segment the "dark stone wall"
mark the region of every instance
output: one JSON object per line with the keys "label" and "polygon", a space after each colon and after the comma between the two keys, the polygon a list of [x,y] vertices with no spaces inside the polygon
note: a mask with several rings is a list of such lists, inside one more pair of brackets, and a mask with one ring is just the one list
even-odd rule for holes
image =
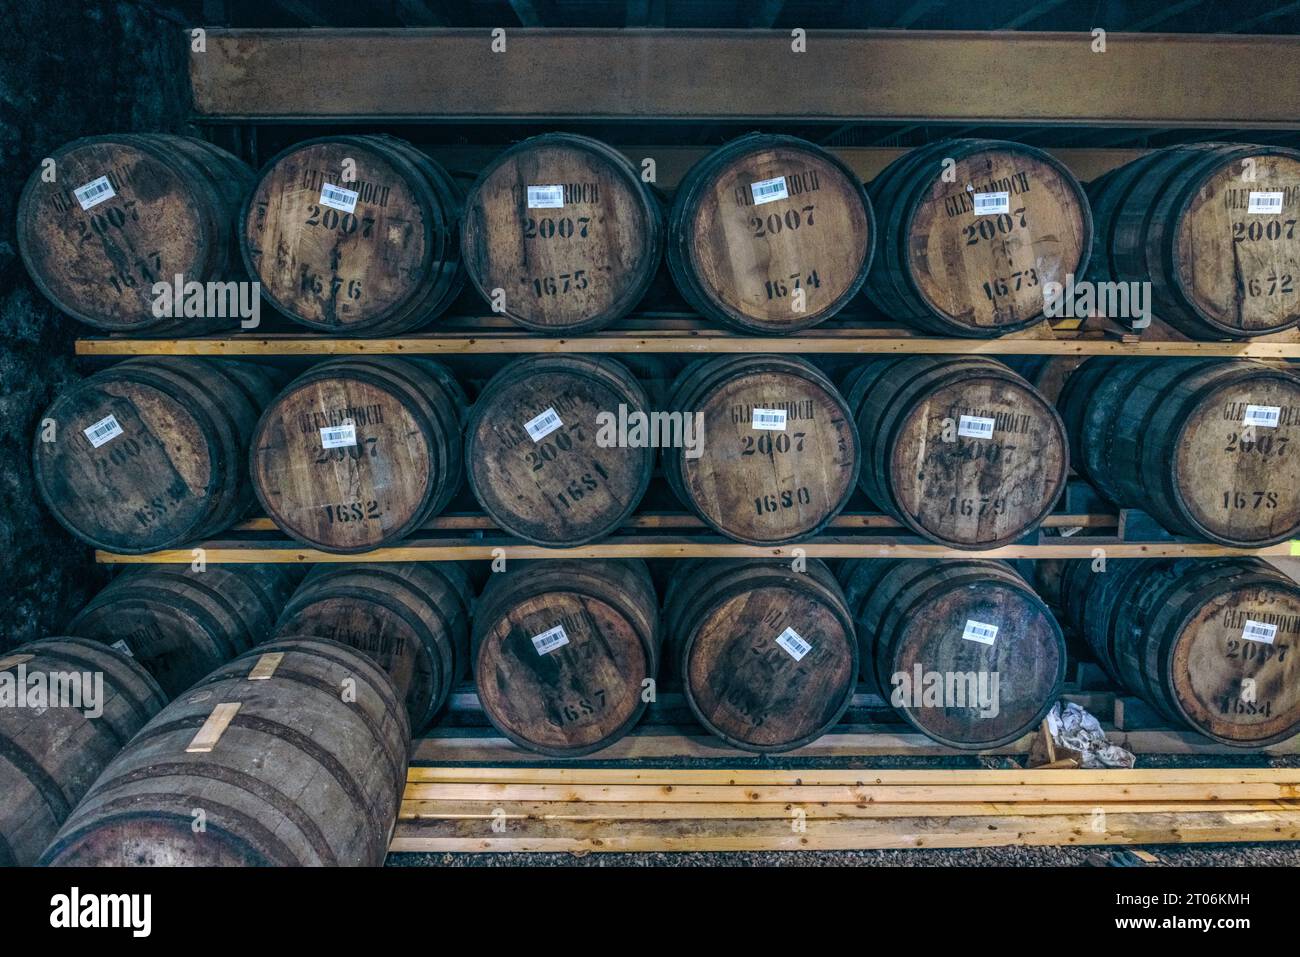
{"label": "dark stone wall", "polygon": [[159,5],[89,0],[0,0],[0,167],[4,172],[0,195],[0,649],[55,633],[103,582],[103,573],[92,564],[92,549],[66,535],[40,503],[31,479],[30,447],[41,413],[57,392],[78,376],[72,349],[80,325],[60,314],[34,289],[19,258],[15,238],[15,209],[23,184],[42,159],[62,143],[81,136],[119,131],[195,132],[186,126],[189,98],[186,62],[188,44],[182,15]]}

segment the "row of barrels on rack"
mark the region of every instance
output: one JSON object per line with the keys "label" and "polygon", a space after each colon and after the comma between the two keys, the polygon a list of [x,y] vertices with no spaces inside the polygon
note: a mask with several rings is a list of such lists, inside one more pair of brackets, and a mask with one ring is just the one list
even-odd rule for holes
{"label": "row of barrels on rack", "polygon": [[605,327],[638,306],[664,260],[680,293],[699,314],[745,333],[778,334],[802,330],[832,317],[863,291],[877,312],[935,335],[983,337],[1015,332],[1043,319],[1049,298],[1060,297],[1063,314],[1110,306],[1064,300],[1085,277],[1122,307],[1133,284],[1150,284],[1152,312],[1192,338],[1233,339],[1282,331],[1300,322],[1300,151],[1271,146],[1202,144],[1157,150],[1083,187],[1059,161],[1037,148],[1006,141],[956,138],[911,150],[864,187],[837,156],[803,139],[754,133],[734,140],[702,158],[680,182],[671,205],[625,155],[588,137],[550,133],[520,142],[492,160],[473,182],[448,172],[409,143],[389,136],[333,136],[295,144],[256,173],[230,154],[199,140],[164,135],[113,135],[78,140],[53,153],[55,177],[44,167],[32,176],[20,199],[18,239],[24,260],[40,289],[67,314],[109,332],[198,335],[223,323],[180,293],[160,297],[155,283],[238,281],[244,269],[278,313],[315,330],[344,335],[392,335],[425,326],[448,308],[467,279],[495,311],[532,332],[569,335]]}
{"label": "row of barrels on rack", "polygon": [[1035,530],[1060,499],[1071,465],[1113,504],[1144,510],[1172,533],[1234,546],[1261,546],[1296,537],[1300,524],[1300,383],[1292,372],[1252,360],[1113,358],[1017,361],[1018,368],[984,357],[885,356],[858,363],[839,385],[806,359],[773,355],[722,356],[688,364],[662,396],[662,368],[637,375],[616,359],[581,355],[536,355],[505,364],[484,386],[473,404],[445,366],[423,357],[359,357],[324,361],[287,383],[277,370],[242,361],[177,357],[128,359],[79,383],[56,399],[40,422],[34,447],[36,486],[59,521],[81,539],[110,552],[142,554],[192,544],[233,526],[257,503],[280,529],[304,545],[335,553],[361,553],[408,538],[448,506],[465,481],[491,521],[511,536],[542,546],[577,546],[605,537],[625,524],[649,488],[658,455],[668,487],[713,531],[742,543],[772,545],[803,541],[829,526],[856,490],[906,529],[928,540],[959,549],[987,549],[1017,541]]}

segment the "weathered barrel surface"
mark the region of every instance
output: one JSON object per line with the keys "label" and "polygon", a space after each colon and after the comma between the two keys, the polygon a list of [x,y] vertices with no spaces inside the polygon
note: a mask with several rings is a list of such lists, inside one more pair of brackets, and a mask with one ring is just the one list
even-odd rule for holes
{"label": "weathered barrel surface", "polygon": [[594,331],[625,315],[641,300],[659,268],[664,240],[663,211],[659,200],[625,156],[597,140],[573,134],[547,134],[530,138],[505,151],[482,171],[467,197],[460,242],[471,282],[488,301],[499,302],[503,314],[523,327],[540,333],[559,334]]}
{"label": "weathered barrel surface", "polygon": [[185,544],[224,529],[245,515],[253,501],[245,473],[249,443],[259,415],[282,381],[280,374],[245,362],[177,357],[129,359],[74,385],[55,400],[38,423],[33,452],[35,481],[43,500],[62,525],[85,542],[116,553],[141,553]]}
{"label": "weathered barrel surface", "polygon": [[858,483],[871,501],[925,538],[957,548],[980,549],[1007,545],[1032,531],[1050,513],[1063,490],[1068,470],[1068,442],[1062,421],[1052,405],[1011,369],[995,360],[973,357],[914,356],[873,359],[858,367],[845,382],[843,391],[858,427],[864,456]]}
{"label": "weathered barrel surface", "polygon": [[254,489],[265,511],[280,528],[299,541],[331,552],[352,553],[367,551],[406,536],[446,506],[463,481],[461,430],[467,402],[462,389],[446,368],[429,359],[385,357],[340,359],[319,364],[289,384],[266,410],[256,428],[250,452]]}
{"label": "weathered barrel surface", "polygon": [[849,407],[827,377],[804,359],[769,355],[723,356],[688,366],[674,385],[670,406],[692,430],[692,445],[665,449],[664,472],[677,497],[723,535],[752,544],[776,544],[796,541],[822,530],[846,504],[858,476],[860,461],[858,434]]}
{"label": "weathered barrel surface", "polygon": [[660,655],[658,604],[647,569],[640,560],[602,561],[544,560],[514,565],[510,572],[493,575],[480,598],[474,615],[472,647],[474,677],[481,705],[494,726],[513,742],[529,750],[560,757],[592,753],[618,740],[637,722],[651,697]]}
{"label": "weathered barrel surface", "polygon": [[788,562],[697,560],[678,563],[667,587],[664,619],[666,661],[671,661],[691,710],[707,729],[730,744],[752,752],[788,751],[814,740],[834,726],[851,702],[858,676],[858,648],[852,620],[839,584],[823,563],[812,559],[804,571],[793,571]]}
{"label": "weathered barrel surface", "polygon": [[46,850],[41,863],[56,866],[318,866],[325,865],[376,866],[383,862],[405,783],[410,738],[406,711],[388,676],[364,654],[330,640],[299,638],[265,644],[218,669],[155,717],[110,764]]}
{"label": "weathered barrel surface", "polygon": [[466,673],[468,661],[468,623],[472,597],[471,585],[463,569],[453,562],[430,563],[364,563],[316,566],[285,605],[275,628],[275,637],[316,636],[340,642],[368,654],[389,674],[399,694],[405,698],[412,728],[417,733],[425,729],[441,709],[454,686]]}
{"label": "weathered barrel surface", "polygon": [[1073,464],[1104,496],[1119,505],[1144,509],[1171,532],[1241,547],[1263,546],[1296,537],[1300,524],[1300,377],[1252,360],[1123,358],[1095,357],[1082,365],[1066,382],[1058,403],[1071,440]]}
{"label": "weathered barrel surface", "polygon": [[667,260],[677,287],[698,312],[746,332],[766,334],[795,332],[826,320],[850,302],[867,277],[875,241],[875,223],[866,191],[848,167],[828,152],[800,138],[755,133],[735,139],[699,161],[680,183],[670,215]]}
{"label": "weathered barrel surface", "polygon": [[70,634],[105,642],[135,659],[157,680],[170,699],[180,694],[211,671],[264,640],[302,574],[294,565],[210,565],[197,572],[187,565],[138,566],[121,572],[74,617],[65,630]]}
{"label": "weathered barrel surface", "polygon": [[856,622],[863,676],[918,730],[942,744],[965,750],[992,749],[1012,742],[1035,728],[1059,696],[1066,668],[1066,648],[1061,628],[1046,606],[1023,579],[1004,563],[963,559],[935,563],[923,560],[856,560],[844,562],[838,571]]}
{"label": "weathered barrel surface", "polygon": [[56,637],[23,645],[0,654],[0,810],[0,866],[25,866],[35,863],[66,818],[119,750],[166,704],[167,697],[147,672],[127,655],[97,642],[81,638]]}
{"label": "weathered barrel surface", "polygon": [[1043,319],[1045,285],[1065,282],[1069,274],[1082,279],[1092,241],[1092,221],[1084,189],[1064,165],[1045,152],[1023,144],[996,140],[952,139],[917,148],[889,165],[868,187],[884,240],[864,290],[884,314],[937,335],[988,337],[1016,331]]}
{"label": "weathered barrel surface", "polygon": [[1158,150],[1112,171],[1088,185],[1097,224],[1090,279],[1097,282],[1151,283],[1153,314],[1194,339],[1237,339],[1283,331],[1300,323],[1300,151],[1283,147],[1234,144],[1189,144]]}
{"label": "weathered barrel surface", "polygon": [[33,172],[19,200],[17,237],[21,255],[34,282],[46,297],[68,315],[107,332],[194,335],[239,323],[239,314],[228,309],[226,317],[175,315],[175,307],[155,309],[155,283],[174,284],[178,274],[186,284],[238,280],[234,225],[241,200],[253,181],[253,171],[234,156],[202,140],[164,134],[119,134],[75,140],[51,154],[54,166]]}
{"label": "weathered barrel surface", "polygon": [[[640,426],[640,445],[631,445],[630,423],[641,421],[651,410],[645,391],[622,363],[604,357],[541,355],[522,358],[502,368],[488,383],[475,402],[466,430],[465,459],[470,485],[483,510],[503,529],[528,541],[544,545],[580,545],[611,533],[627,519],[644,495],[653,470],[655,453],[646,422]],[[625,426],[620,443],[619,418]]]}
{"label": "weathered barrel surface", "polygon": [[1088,561],[1067,561],[1061,580],[1062,616],[1080,632],[1111,677],[1171,721],[1188,726],[1222,743],[1251,748],[1283,740],[1300,731],[1300,669],[1294,649],[1300,639],[1300,586],[1272,566],[1253,558],[1113,560],[1100,572]]}
{"label": "weathered barrel surface", "polygon": [[261,281],[263,294],[288,318],[318,330],[339,334],[391,335],[422,326],[446,309],[463,285],[464,276],[459,247],[460,187],[439,165],[406,142],[390,136],[333,136],[298,143],[273,158],[264,169],[245,206],[240,242],[248,271]]}

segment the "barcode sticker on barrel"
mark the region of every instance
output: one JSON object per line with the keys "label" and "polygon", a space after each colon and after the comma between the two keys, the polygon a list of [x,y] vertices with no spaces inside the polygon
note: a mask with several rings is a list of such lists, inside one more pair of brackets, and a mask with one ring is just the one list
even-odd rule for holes
{"label": "barcode sticker on barrel", "polygon": [[106,175],[101,177],[74,190],[74,195],[83,210],[87,210],[115,196],[115,193]]}
{"label": "barcode sticker on barrel", "polygon": [[1244,640],[1254,641],[1273,645],[1278,629],[1278,625],[1247,619],[1242,634]]}
{"label": "barcode sticker on barrel", "polygon": [[1247,426],[1254,426],[1266,428],[1276,428],[1280,421],[1280,407],[1247,405],[1243,422]]}
{"label": "barcode sticker on barrel", "polygon": [[128,656],[134,658],[134,654],[130,647],[125,640],[120,639],[112,643],[110,647],[122,652]]}
{"label": "barcode sticker on barrel", "polygon": [[114,415],[110,414],[82,431],[94,448],[98,448],[115,438],[123,434],[123,430]]}
{"label": "barcode sticker on barrel", "polygon": [[321,443],[323,449],[330,449],[357,445],[355,425],[351,423],[345,423],[338,426],[320,428]]}
{"label": "barcode sticker on barrel", "polygon": [[787,410],[779,409],[765,409],[755,408],[752,413],[752,428],[759,430],[786,431]]}
{"label": "barcode sticker on barrel", "polygon": [[999,630],[999,626],[972,620],[967,620],[964,627],[962,638],[966,640],[970,640],[989,645],[993,644]]}
{"label": "barcode sticker on barrel", "polygon": [[1008,213],[1010,209],[1009,204],[1009,192],[973,193],[973,211],[976,216]]}
{"label": "barcode sticker on barrel", "polygon": [[1248,214],[1275,214],[1282,212],[1284,195],[1283,191],[1250,191],[1248,199]]}
{"label": "barcode sticker on barrel", "polygon": [[776,178],[762,181],[751,184],[751,191],[755,205],[761,205],[770,202],[788,198],[789,195],[785,177]]}
{"label": "barcode sticker on barrel", "polygon": [[360,193],[328,183],[322,185],[320,197],[320,204],[347,213],[353,213]]}
{"label": "barcode sticker on barrel", "polygon": [[776,641],[795,661],[800,661],[811,649],[811,644],[806,641],[792,628],[787,627],[781,634],[777,636]]}
{"label": "barcode sticker on barrel", "polygon": [[564,425],[555,409],[552,407],[525,423],[525,428],[532,439],[535,443]]}
{"label": "barcode sticker on barrel", "polygon": [[564,204],[564,187],[560,185],[527,186],[527,204],[529,209],[542,208],[540,209],[563,208]]}
{"label": "barcode sticker on barrel", "polygon": [[961,415],[959,421],[958,436],[983,439],[992,438],[996,419],[985,417]]}
{"label": "barcode sticker on barrel", "polygon": [[531,641],[539,655],[545,655],[569,643],[567,633],[562,625],[558,625],[550,629],[532,637]]}

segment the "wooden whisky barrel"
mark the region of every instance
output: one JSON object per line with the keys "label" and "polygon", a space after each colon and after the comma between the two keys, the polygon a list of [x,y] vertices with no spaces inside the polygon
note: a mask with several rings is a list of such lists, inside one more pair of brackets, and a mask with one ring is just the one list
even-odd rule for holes
{"label": "wooden whisky barrel", "polygon": [[464,274],[459,247],[460,187],[439,165],[404,141],[388,136],[330,136],[298,143],[273,158],[263,170],[244,208],[240,240],[246,267],[261,282],[263,295],[288,318],[315,329],[341,335],[393,335],[424,325],[447,308],[463,286]]}
{"label": "wooden whisky barrel", "polygon": [[664,451],[664,472],[677,497],[720,533],[749,544],[780,544],[799,540],[819,532],[843,508],[852,492],[859,470],[859,442],[851,411],[828,378],[804,359],[772,355],[735,355],[700,361],[688,367],[674,384],[670,407],[694,423],[695,448],[669,448]]}
{"label": "wooden whisky barrel", "polygon": [[1111,560],[1101,573],[1088,560],[1068,561],[1062,577],[1063,617],[1080,632],[1111,677],[1170,721],[1188,726],[1224,744],[1256,748],[1287,739],[1300,731],[1300,668],[1293,650],[1300,638],[1300,586],[1273,567],[1255,558]]}
{"label": "wooden whisky barrel", "polygon": [[241,316],[175,316],[172,309],[156,314],[154,283],[173,283],[179,274],[185,283],[224,282],[239,279],[234,225],[239,205],[253,181],[253,171],[232,155],[199,139],[162,134],[116,134],[78,139],[52,153],[53,167],[37,169],[28,180],[19,199],[17,238],[22,258],[35,284],[47,298],[66,314],[106,332],[164,335],[193,335],[238,325]]}
{"label": "wooden whisky barrel", "polygon": [[[126,655],[97,642],[79,638],[56,637],[34,642],[0,653],[0,680],[9,685],[6,697],[41,692],[42,698],[25,698],[21,707],[16,699],[0,709],[0,867],[33,865],[64,821],[118,751],[167,703],[163,692],[145,670]],[[48,692],[58,685],[72,690],[74,696],[62,700],[62,706],[52,706]],[[78,702],[74,694],[83,689],[91,693]],[[103,685],[96,686],[95,676],[101,676]]]}
{"label": "wooden whisky barrel", "polygon": [[995,749],[1035,729],[1059,696],[1066,668],[1066,648],[1061,628],[1044,603],[1009,565],[999,562],[961,559],[939,562],[920,560],[846,560],[838,571],[856,624],[863,674],[916,729],[942,744],[965,750]]}
{"label": "wooden whisky barrel", "polygon": [[1241,547],[1265,546],[1292,538],[1300,531],[1300,457],[1294,445],[1300,440],[1300,377],[1250,360],[1124,358],[1095,357],[1082,365],[1066,382],[1058,404],[1070,436],[1073,465],[1112,503],[1144,510],[1171,532]]}
{"label": "wooden whisky barrel", "polygon": [[298,567],[286,565],[212,565],[199,572],[186,565],[136,566],[120,573],[78,613],[66,628],[67,633],[104,642],[134,658],[156,679],[169,698],[176,697],[216,668],[264,640],[301,576]]}
{"label": "wooden whisky barrel", "polygon": [[485,299],[496,300],[495,290],[502,290],[502,314],[529,330],[556,335],[594,331],[627,314],[641,300],[656,274],[662,255],[664,226],[662,204],[625,156],[599,141],[575,134],[557,133],[531,137],[505,151],[482,171],[467,196],[461,234],[461,247],[471,281]]}
{"label": "wooden whisky barrel", "polygon": [[930,333],[945,336],[991,337],[1022,329],[1043,319],[1045,283],[1065,284],[1067,274],[1082,278],[1091,247],[1092,221],[1084,189],[1064,165],[1043,151],[1012,141],[955,138],[912,150],[888,166],[868,187],[885,241],[865,286],[866,295],[882,313]]}
{"label": "wooden whisky barrel", "polygon": [[316,636],[331,639],[366,653],[388,673],[400,695],[405,698],[413,732],[424,731],[442,708],[455,684],[465,676],[468,658],[468,619],[473,594],[464,570],[453,562],[397,563],[317,564],[285,606],[274,631],[277,638]]}
{"label": "wooden whisky barrel", "polygon": [[1240,339],[1286,330],[1300,321],[1300,151],[1276,146],[1232,144],[1189,144],[1158,150],[1110,172],[1088,186],[1097,225],[1089,278],[1095,282],[1150,282],[1153,314],[1195,339]]}
{"label": "wooden whisky barrel", "polygon": [[652,698],[660,652],[658,604],[648,570],[640,560],[577,561],[573,560],[541,560],[515,565],[509,572],[492,575],[480,598],[473,619],[472,656],[474,677],[483,710],[501,734],[527,750],[555,756],[577,756],[600,750],[628,733]]}
{"label": "wooden whisky barrel", "polygon": [[218,669],[154,717],[107,768],[44,853],[41,863],[52,866],[314,866],[331,865],[378,866],[383,862],[405,784],[410,733],[405,710],[388,676],[362,653],[329,640],[298,638],[267,643]]}
{"label": "wooden whisky barrel", "polygon": [[467,421],[465,457],[470,486],[483,509],[503,530],[540,545],[580,545],[610,534],[626,520],[646,493],[656,457],[646,428],[641,429],[646,443],[639,447],[617,446],[619,416],[626,423],[638,421],[652,410],[645,392],[625,366],[612,359],[579,355],[535,355],[505,365],[482,390]]}
{"label": "wooden whisky barrel", "polygon": [[330,552],[357,554],[403,538],[446,506],[463,481],[461,433],[466,399],[458,383],[443,366],[429,359],[385,357],[346,358],[318,364],[289,384],[268,407],[257,426],[251,446],[251,471],[257,498],[276,525],[297,540]]}
{"label": "wooden whisky barrel", "polygon": [[850,169],[835,156],[809,142],[793,137],[752,133],[734,140],[700,160],[681,181],[670,213],[667,261],[679,291],[701,314],[749,333],[780,334],[807,328],[830,318],[850,301],[865,281],[876,240],[875,222],[866,191]]}
{"label": "wooden whisky barrel", "polygon": [[79,539],[109,551],[136,554],[187,544],[224,529],[245,515],[253,501],[245,476],[247,452],[257,418],[283,380],[278,372],[244,362],[178,357],[128,359],[78,383],[57,397],[38,422],[33,451],[34,479],[43,500],[60,523]]}
{"label": "wooden whisky barrel", "polygon": [[1058,412],[1031,385],[1000,362],[978,357],[911,356],[878,358],[860,365],[845,382],[843,391],[860,433],[864,461],[858,484],[871,501],[921,536],[955,548],[984,549],[1012,543],[1035,529],[1051,511],[1063,491],[1068,471],[1068,440]]}
{"label": "wooden whisky barrel", "polygon": [[691,710],[708,730],[735,747],[754,752],[783,752],[813,741],[834,726],[851,702],[858,676],[858,648],[851,617],[839,584],[824,563],[811,559],[803,571],[793,571],[788,561],[693,560],[677,563],[667,588],[664,617],[665,659],[672,662]]}

